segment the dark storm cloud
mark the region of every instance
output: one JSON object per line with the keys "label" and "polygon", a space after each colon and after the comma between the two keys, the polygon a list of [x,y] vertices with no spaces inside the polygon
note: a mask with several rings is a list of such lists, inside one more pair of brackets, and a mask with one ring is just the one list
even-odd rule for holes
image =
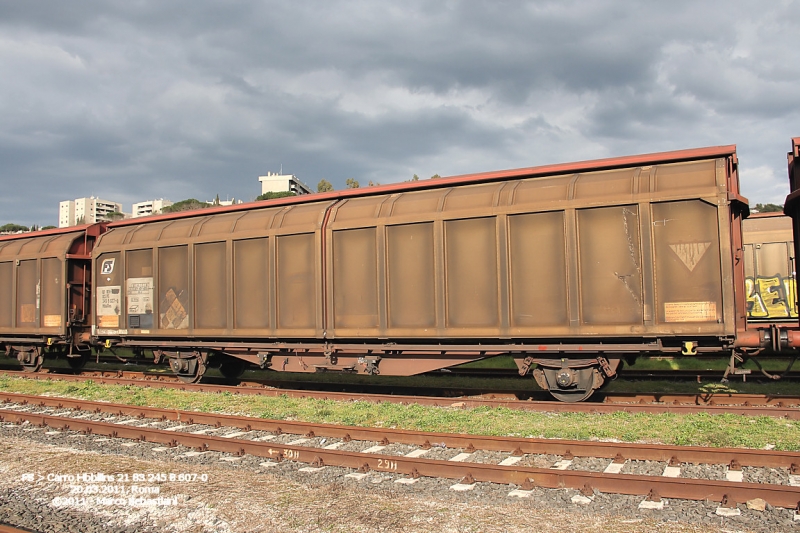
{"label": "dark storm cloud", "polygon": [[282,168],[313,185],[322,177],[342,188],[345,178],[386,182],[439,173],[443,175],[717,144],[739,143],[744,193],[754,201],[779,202],[786,191],[784,157],[800,115],[794,102],[800,71],[793,56],[792,23],[798,2],[775,2],[765,7],[745,2],[485,2],[259,2],[4,2],[0,7],[0,175],[9,190],[0,201],[2,222],[54,223],[58,200],[92,195],[129,203],[157,197],[210,199],[216,194],[252,199],[260,192],[256,176]]}

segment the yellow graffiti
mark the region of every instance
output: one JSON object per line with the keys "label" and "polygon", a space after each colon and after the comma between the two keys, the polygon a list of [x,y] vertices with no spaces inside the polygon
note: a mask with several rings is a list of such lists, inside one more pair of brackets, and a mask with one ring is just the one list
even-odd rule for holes
{"label": "yellow graffiti", "polygon": [[749,277],[745,279],[747,299],[747,318],[767,319],[784,318],[798,318],[796,303],[796,282],[794,278],[781,276],[767,277],[759,276],[755,278]]}

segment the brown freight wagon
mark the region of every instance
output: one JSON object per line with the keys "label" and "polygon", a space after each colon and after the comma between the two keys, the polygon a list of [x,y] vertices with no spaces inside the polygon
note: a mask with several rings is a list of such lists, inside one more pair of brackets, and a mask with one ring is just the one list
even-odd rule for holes
{"label": "brown freight wagon", "polygon": [[80,368],[90,353],[91,299],[91,251],[97,238],[105,228],[102,223],[0,237],[0,343],[8,356],[17,358],[26,371],[37,371],[41,367],[45,353],[65,355],[73,368]]}
{"label": "brown freight wagon", "polygon": [[[748,213],[747,200],[740,197],[735,146],[726,146],[463,176],[276,200],[110,224],[94,251],[96,296],[94,336],[101,343],[151,349],[169,357],[173,369],[187,381],[199,379],[213,355],[223,360],[226,373],[236,372],[235,358],[283,372],[339,371],[391,375],[412,375],[498,354],[512,354],[523,375],[532,370],[537,382],[562,400],[583,400],[615,374],[623,358],[643,353],[693,354],[759,347],[781,336],[775,329],[747,329],[741,221]],[[784,330],[784,346],[795,340]]]}
{"label": "brown freight wagon", "polygon": [[798,322],[795,268],[794,241],[791,218],[780,213],[755,213],[743,221],[743,234],[745,274],[745,291],[747,299],[747,320],[754,322]]}

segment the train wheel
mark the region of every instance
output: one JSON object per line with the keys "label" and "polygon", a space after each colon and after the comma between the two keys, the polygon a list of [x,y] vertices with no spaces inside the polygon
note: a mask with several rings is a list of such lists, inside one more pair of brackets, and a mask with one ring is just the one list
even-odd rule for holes
{"label": "train wheel", "polygon": [[602,384],[604,380],[602,375],[598,369],[594,367],[588,367],[579,369],[563,368],[558,369],[550,368],[542,368],[549,387],[549,391],[552,396],[557,399],[564,402],[579,402],[588,399],[593,393]]}
{"label": "train wheel", "polygon": [[44,355],[40,347],[34,346],[19,346],[13,348],[16,353],[16,357],[25,372],[38,372],[42,367],[44,359]]}
{"label": "train wheel", "polygon": [[169,362],[170,366],[173,371],[181,381],[191,384],[200,381],[207,368],[205,357],[199,352],[193,352],[189,354],[182,355],[180,351],[174,354],[169,353]]}
{"label": "train wheel", "polygon": [[89,358],[90,354],[90,349],[85,351],[80,351],[77,356],[67,356],[66,358],[69,365],[72,370],[77,373],[81,371],[85,365]]}
{"label": "train wheel", "polygon": [[219,369],[221,374],[228,379],[233,380],[238,379],[243,373],[247,366],[247,362],[241,359],[229,356],[225,356],[225,358],[220,365]]}

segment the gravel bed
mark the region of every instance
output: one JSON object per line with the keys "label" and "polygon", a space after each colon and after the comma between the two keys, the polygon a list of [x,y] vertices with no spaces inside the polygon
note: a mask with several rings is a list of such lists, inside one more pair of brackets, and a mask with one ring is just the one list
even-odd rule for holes
{"label": "gravel bed", "polygon": [[[407,498],[409,508],[435,506],[491,510],[506,509],[519,515],[519,525],[532,513],[554,512],[569,517],[572,530],[593,524],[597,517],[632,526],[621,530],[650,531],[651,524],[658,524],[659,531],[800,531],[800,522],[793,521],[793,510],[768,508],[765,512],[751,510],[740,503],[741,516],[726,518],[715,515],[718,503],[671,500],[661,511],[639,510],[640,496],[625,496],[595,493],[592,501],[584,505],[573,503],[574,490],[534,489],[528,498],[511,498],[508,493],[518,487],[488,483],[476,483],[471,490],[458,492],[451,489],[457,480],[422,478],[409,485],[393,482],[406,476],[382,472],[371,472],[361,480],[345,477],[354,470],[328,466],[319,471],[303,472],[310,465],[288,461],[263,466],[267,459],[253,456],[235,457],[219,452],[206,452],[192,456],[184,455],[194,450],[181,446],[163,449],[163,445],[144,443],[126,446],[130,441],[34,427],[28,425],[0,424],[0,444],[7,439],[22,439],[26,442],[55,446],[72,454],[101,454],[110,461],[137,460],[166,464],[173,469],[220,471],[277,483],[279,487],[291,484],[300,499],[305,502],[304,490],[321,489],[321,494],[338,494],[340,489],[357,496],[363,506],[368,501],[387,502],[400,497]],[[127,510],[115,511],[84,512],[74,507],[54,507],[51,502],[57,487],[19,484],[11,485],[8,476],[2,477],[5,481],[0,486],[0,520],[42,531],[162,531],[166,522],[173,531],[242,531],[250,529],[226,529],[231,522],[216,522],[215,513],[182,499],[179,506],[184,516],[192,515],[194,522],[159,521],[158,516],[142,512],[128,516]],[[788,483],[787,469],[762,469],[745,467],[745,481]],[[725,479],[725,465],[682,465],[682,476],[708,479]],[[628,461],[621,472],[642,475],[661,475],[666,463],[651,461]],[[610,459],[575,458],[569,469],[601,471],[610,463]],[[529,455],[522,458],[518,465],[548,468],[562,458],[554,455]],[[496,464],[509,455],[496,452],[477,451],[468,460]],[[464,451],[433,446],[424,458],[447,460]],[[402,456],[417,447],[392,443],[380,453]],[[351,441],[341,445],[340,450],[360,451],[380,443],[375,442]],[[302,445],[326,445],[340,440],[315,437]],[[303,436],[283,434],[274,439],[276,443],[289,443]],[[253,431],[242,438],[257,438],[270,433]],[[485,528],[458,527],[453,530],[491,530],[492,522]],[[422,522],[417,530],[405,523],[408,531],[426,531]],[[13,466],[0,461],[0,474]],[[229,428],[210,434],[223,435],[235,432]],[[208,426],[194,425],[188,430],[213,429]],[[531,525],[542,532],[541,521]],[[161,429],[180,425],[164,423]],[[374,531],[393,530],[375,526]],[[214,498],[224,498],[225,494],[215,494]],[[190,524],[203,523],[198,529]],[[75,523],[75,529],[64,528]],[[606,532],[614,529],[597,529]]]}

